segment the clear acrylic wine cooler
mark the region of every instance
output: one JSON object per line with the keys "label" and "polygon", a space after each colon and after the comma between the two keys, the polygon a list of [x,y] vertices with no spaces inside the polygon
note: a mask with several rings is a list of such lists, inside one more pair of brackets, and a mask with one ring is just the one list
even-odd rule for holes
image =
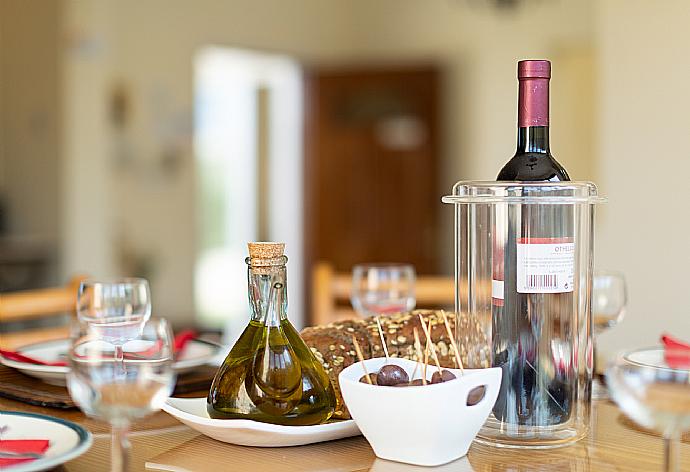
{"label": "clear acrylic wine cooler", "polygon": [[564,446],[587,435],[590,418],[592,363],[591,291],[593,270],[594,206],[605,200],[598,196],[596,185],[588,182],[492,182],[462,181],[453,186],[453,194],[443,198],[443,202],[453,204],[455,209],[455,249],[456,313],[467,313],[472,325],[481,327],[484,337],[468,332],[457,332],[458,341],[468,348],[470,368],[501,367],[503,375],[500,393],[489,419],[478,437],[478,441],[498,446],[542,448]]}

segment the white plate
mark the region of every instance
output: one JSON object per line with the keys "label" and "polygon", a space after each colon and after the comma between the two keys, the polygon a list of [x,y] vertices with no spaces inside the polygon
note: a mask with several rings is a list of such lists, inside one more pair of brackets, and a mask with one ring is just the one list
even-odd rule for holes
{"label": "white plate", "polygon": [[17,464],[3,468],[3,471],[12,472],[25,472],[46,470],[55,467],[79,456],[88,450],[92,443],[92,434],[85,429],[71,422],[58,418],[37,414],[18,412],[4,412],[0,413],[0,427],[7,426],[2,436],[3,439],[47,439],[51,442],[43,457],[34,461]]}
{"label": "white plate", "polygon": [[[188,341],[179,359],[172,365],[178,374],[185,373],[210,362],[223,347],[211,342],[198,339]],[[69,371],[69,367],[63,366],[48,366],[10,360],[0,356],[0,362],[4,365],[18,370],[25,374],[42,380],[47,383],[62,386],[66,385],[66,375]],[[69,339],[60,339],[32,344],[21,347],[16,350],[20,354],[47,362],[52,362],[64,360],[69,349]]]}
{"label": "white plate", "polygon": [[304,426],[287,426],[264,423],[251,420],[235,419],[213,419],[209,417],[206,408],[206,397],[199,398],[168,398],[162,409],[180,421],[205,435],[217,440],[228,443],[246,446],[271,447],[296,446],[344,438],[361,434],[358,428],[353,420],[336,421],[320,425]]}
{"label": "white plate", "polygon": [[644,348],[630,352],[624,355],[623,358],[630,363],[642,366],[663,369],[670,369],[670,366],[666,363],[664,355],[664,347],[654,347],[652,348]]}

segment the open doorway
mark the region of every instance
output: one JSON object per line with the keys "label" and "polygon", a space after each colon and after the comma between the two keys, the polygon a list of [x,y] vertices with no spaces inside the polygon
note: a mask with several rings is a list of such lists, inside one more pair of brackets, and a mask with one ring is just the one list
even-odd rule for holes
{"label": "open doorway", "polygon": [[247,254],[246,242],[260,240],[284,240],[289,261],[289,296],[291,321],[300,327],[303,322],[303,290],[302,181],[303,89],[301,68],[296,61],[286,56],[220,47],[205,47],[195,57],[195,145],[197,177],[197,231],[195,279],[195,304],[200,324],[210,327],[223,327],[226,331],[225,341],[230,343],[237,337],[248,322],[246,267],[243,261]]}

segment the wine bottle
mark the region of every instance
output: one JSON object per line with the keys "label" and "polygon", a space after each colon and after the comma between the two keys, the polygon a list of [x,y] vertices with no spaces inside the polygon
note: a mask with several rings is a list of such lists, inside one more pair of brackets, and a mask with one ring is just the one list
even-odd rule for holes
{"label": "wine bottle", "polygon": [[551,73],[551,65],[549,61],[543,60],[523,60],[518,63],[518,79],[519,83],[518,106],[518,132],[516,153],[501,170],[496,179],[500,181],[570,181],[567,171],[556,160],[551,154],[549,142],[549,85]]}
{"label": "wine bottle", "polygon": [[[568,420],[575,393],[576,375],[572,352],[568,352],[571,338],[577,330],[572,311],[574,244],[572,232],[572,210],[565,206],[544,204],[536,205],[505,204],[495,223],[493,256],[492,365],[503,369],[501,390],[493,411],[496,418],[504,423],[540,427],[563,423]],[[551,74],[551,63],[542,59],[518,62],[519,97],[518,102],[518,136],[516,153],[498,174],[498,181],[570,181],[567,171],[551,155],[549,144],[549,82]],[[539,189],[524,189],[523,196]]]}

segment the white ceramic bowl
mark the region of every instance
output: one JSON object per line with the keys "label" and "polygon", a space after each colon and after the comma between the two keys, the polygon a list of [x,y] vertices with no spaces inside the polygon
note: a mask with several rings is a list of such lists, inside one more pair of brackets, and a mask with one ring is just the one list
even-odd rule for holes
{"label": "white ceramic bowl", "polygon": [[[457,369],[450,369],[458,379],[439,384],[410,387],[384,387],[358,382],[364,373],[361,363],[356,363],[343,370],[339,376],[340,386],[344,400],[355,422],[379,458],[417,465],[432,466],[444,464],[464,456],[467,452],[473,440],[488,417],[498,395],[502,372],[500,368],[466,370],[463,376]],[[467,406],[467,397],[470,391],[479,386],[486,386],[485,394],[480,402],[472,406]],[[364,361],[368,372],[377,372],[386,362],[386,358],[375,358]],[[390,362],[403,368],[411,375],[416,365],[415,361],[391,358]],[[436,369],[429,366],[427,373],[429,380]],[[416,377],[420,377],[419,370]]]}

